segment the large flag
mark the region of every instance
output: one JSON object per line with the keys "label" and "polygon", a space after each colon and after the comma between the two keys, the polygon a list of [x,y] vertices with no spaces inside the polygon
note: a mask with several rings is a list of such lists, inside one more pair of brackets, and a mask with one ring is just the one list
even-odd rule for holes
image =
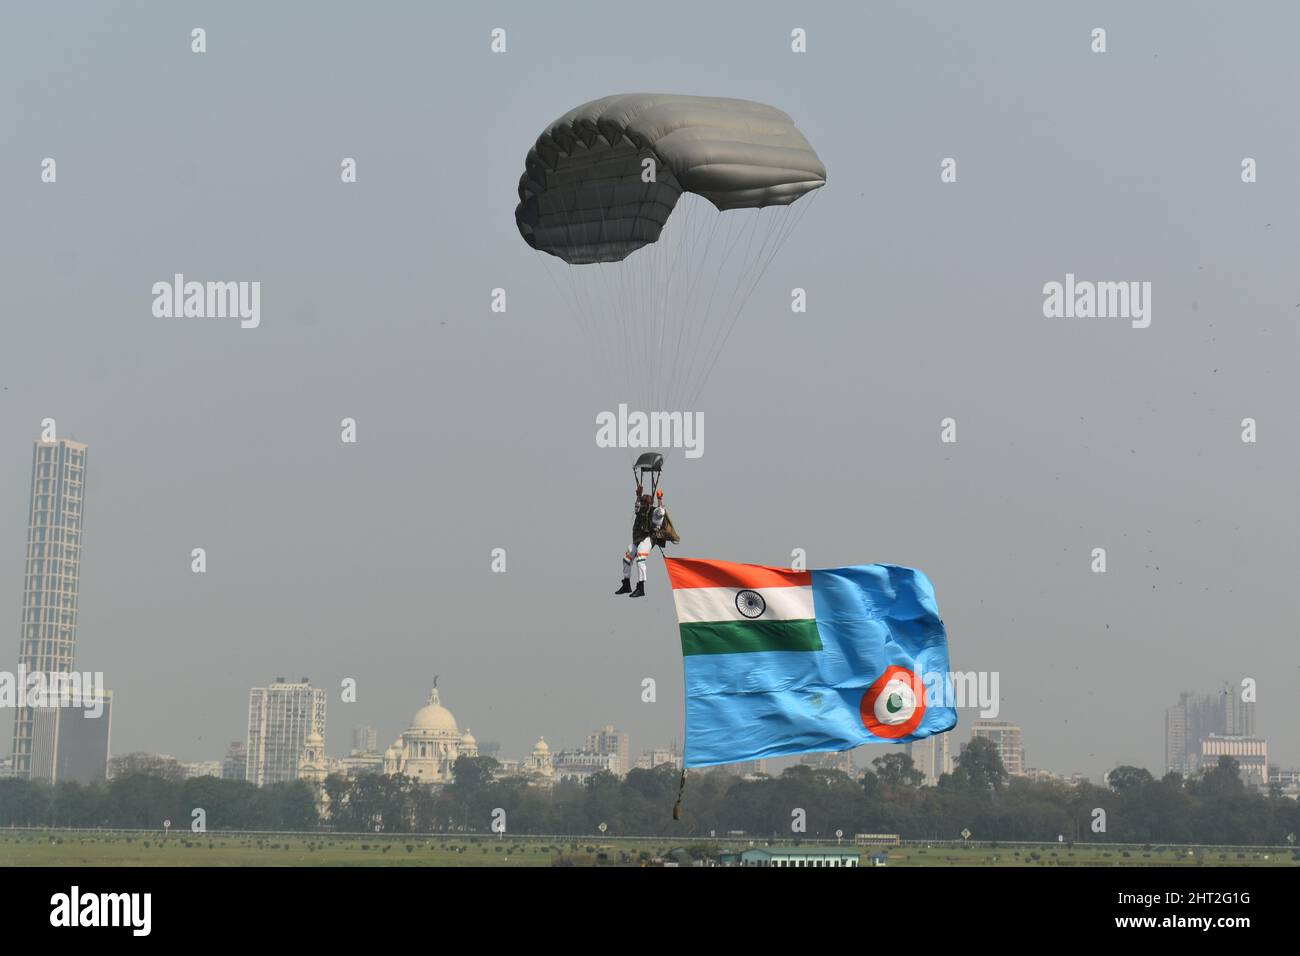
{"label": "large flag", "polygon": [[686,685],[685,767],[696,767],[802,753],[846,750],[868,743],[902,743],[947,731],[956,726],[946,635],[931,583],[919,569],[880,564],[806,571],[706,560],[665,558],[679,621]]}

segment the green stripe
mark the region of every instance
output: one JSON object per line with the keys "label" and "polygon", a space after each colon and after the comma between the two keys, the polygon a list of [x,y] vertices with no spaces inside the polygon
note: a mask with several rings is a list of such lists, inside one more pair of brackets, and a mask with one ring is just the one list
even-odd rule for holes
{"label": "green stripe", "polygon": [[815,619],[799,620],[763,621],[727,621],[679,624],[683,655],[745,653],[776,651],[818,651],[823,649]]}

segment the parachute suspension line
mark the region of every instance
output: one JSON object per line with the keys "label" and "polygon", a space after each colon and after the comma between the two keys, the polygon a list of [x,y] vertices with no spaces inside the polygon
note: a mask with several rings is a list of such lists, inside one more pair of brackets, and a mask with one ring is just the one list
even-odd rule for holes
{"label": "parachute suspension line", "polygon": [[740,282],[734,287],[725,307],[720,312],[720,323],[714,330],[708,346],[702,350],[702,371],[692,384],[691,400],[696,402],[716,364],[752,290],[756,287],[771,260],[767,253],[770,244],[779,248],[780,242],[772,243],[773,237],[781,236],[791,215],[787,204],[780,213],[773,213],[779,220],[772,227],[752,259],[748,258],[750,251],[747,247],[744,272],[747,282]]}
{"label": "parachute suspension line", "polygon": [[[562,281],[547,267],[547,277],[569,303],[571,320],[603,367],[600,379],[614,386],[613,405],[626,400],[634,411],[689,411],[699,399],[750,297],[780,250],[806,212],[814,197],[802,197],[799,210],[762,208],[706,212],[706,198],[680,192],[675,208],[665,222],[658,241],[645,244],[618,262],[567,263]],[[594,245],[615,241],[607,202],[580,209],[576,201],[585,183],[573,183],[572,201],[556,206],[570,232]],[[644,184],[637,200],[636,221],[640,222],[656,196],[650,184]],[[639,449],[627,449],[633,461]]]}
{"label": "parachute suspension line", "polygon": [[[669,359],[669,347],[680,344],[682,335],[689,320],[690,285],[692,285],[692,275],[688,269],[684,289],[673,290],[674,296],[666,302],[665,320],[658,344],[658,359],[663,371],[658,393],[655,397],[655,407],[665,411],[671,411],[672,383],[677,371],[676,352]],[[685,194],[678,202],[685,205],[681,222],[672,221],[673,237],[680,237],[681,245],[690,245],[694,236],[693,229],[694,219],[693,215],[694,199],[685,199]]]}
{"label": "parachute suspension line", "polygon": [[770,242],[760,252],[757,271],[748,287],[744,289],[740,301],[729,308],[730,316],[724,333],[711,349],[708,364],[697,386],[696,398],[706,382],[722,353],[729,338],[745,308],[746,304],[778,253],[793,232],[812,203],[806,199],[800,209],[792,214],[787,205],[778,228],[774,230]]}
{"label": "parachute suspension line", "polygon": [[[618,262],[600,263],[601,293],[598,297],[618,315],[604,317],[603,325],[617,325],[610,333],[624,371],[623,388],[616,397],[618,401],[627,401],[633,409],[639,408],[653,392],[657,374],[657,364],[648,347],[653,340],[651,324],[656,304],[655,291],[660,288],[667,245],[655,241],[641,247]],[[652,198],[651,184],[643,184],[641,197],[638,202],[638,221],[642,218],[646,205]],[[640,449],[628,448],[630,461],[634,463]],[[603,205],[600,211],[603,219],[606,210]]]}
{"label": "parachute suspension line", "polygon": [[[663,246],[656,271],[651,278],[653,285],[648,294],[652,306],[648,314],[644,358],[648,366],[647,411],[660,410],[662,384],[668,370],[664,366],[661,345],[664,332],[671,320],[675,305],[673,278],[681,258],[687,254],[686,242],[691,215],[691,205],[688,201],[683,208],[680,197],[673,213],[665,227],[668,231],[668,241],[659,243]],[[679,216],[682,222],[675,221]]]}
{"label": "parachute suspension line", "polygon": [[[682,309],[682,320],[673,350],[671,396],[674,403],[685,397],[685,382],[689,380],[688,368],[701,346],[712,310],[712,304],[736,243],[734,226],[742,221],[735,216],[715,215],[700,263]],[[701,289],[707,273],[713,276],[708,284],[708,298],[703,301],[703,308],[697,312],[695,291]],[[722,244],[715,243],[720,219],[727,222]],[[719,251],[719,260],[711,264],[715,248]],[[686,354],[681,354],[684,346]]]}
{"label": "parachute suspension line", "polygon": [[[665,250],[657,241],[640,247],[616,266],[628,292],[621,322],[621,349],[628,367],[628,376],[624,393],[620,398],[628,402],[630,409],[638,411],[645,402],[655,368],[646,351],[647,329],[654,301],[655,277],[662,267],[661,263]],[[628,454],[633,463],[643,449],[628,447]]]}
{"label": "parachute suspension line", "polygon": [[[600,263],[577,266],[562,259],[565,263],[576,312],[583,320],[579,325],[585,340],[584,347],[594,354],[598,363],[602,366],[600,379],[617,390],[621,369],[624,382],[627,378],[626,359],[622,351],[613,347],[610,332],[605,327],[608,323],[601,314],[603,304],[608,308],[609,298],[599,295],[596,275],[583,270],[600,269]],[[596,239],[597,243],[608,241],[608,232],[604,205],[598,207],[601,218]],[[566,228],[572,231],[575,222],[568,206],[562,206]],[[580,182],[574,186],[575,201],[581,186]],[[572,211],[581,213],[575,203]]]}
{"label": "parachute suspension line", "polygon": [[660,286],[657,293],[653,334],[648,359],[653,367],[650,398],[651,410],[666,410],[663,390],[671,369],[665,362],[663,344],[670,325],[679,325],[681,320],[681,308],[677,291],[672,280],[677,271],[677,265],[683,260],[692,261],[691,229],[694,218],[693,211],[694,203],[688,201],[683,205],[679,196],[677,212],[682,221],[677,224],[675,217],[670,219],[671,226],[681,226],[673,229],[668,246],[673,250],[667,270],[659,277]]}
{"label": "parachute suspension line", "polygon": [[[570,293],[564,297],[569,307],[570,315],[583,338],[590,340],[594,337],[591,326],[591,311],[583,290],[575,276],[573,265],[565,260],[561,260],[564,264],[564,272]],[[568,205],[560,205],[564,216],[566,228],[571,230],[573,224]],[[548,263],[548,276],[552,264]]]}
{"label": "parachute suspension line", "polygon": [[[562,301],[567,305],[570,318],[584,335],[587,333],[585,322],[586,315],[579,297],[578,290],[574,282],[572,274],[572,267],[566,261],[564,271],[568,289],[567,293],[563,291],[560,281],[554,273],[555,266],[550,260],[556,258],[545,252],[544,270],[553,283],[561,290]],[[566,226],[571,225],[567,208],[563,208]]]}
{"label": "parachute suspension line", "polygon": [[[572,322],[584,339],[595,342],[597,338],[593,333],[590,307],[581,284],[575,281],[572,266],[559,260],[561,264],[557,265],[549,260],[559,258],[543,253],[542,271],[556,288],[559,299]],[[563,279],[557,275],[557,270],[562,272]]]}
{"label": "parachute suspension line", "polygon": [[[654,410],[670,410],[666,391],[674,368],[667,360],[663,344],[675,331],[679,334],[686,322],[687,303],[683,287],[687,292],[692,270],[688,267],[678,268],[679,263],[694,263],[696,219],[694,201],[687,201],[680,211],[681,222],[673,221],[673,237],[670,242],[674,252],[669,267],[661,279],[661,295],[658,304],[658,320],[654,343],[655,387],[651,398]],[[673,282],[674,276],[683,275],[683,281]]]}
{"label": "parachute suspension line", "polygon": [[797,228],[816,198],[816,190],[812,195],[804,196],[799,203],[799,209],[791,215],[788,204],[778,236],[754,280],[733,313],[724,336],[713,353],[711,359],[691,401],[695,401],[712,371],[734,328],[737,321],[750,297],[784,244]]}
{"label": "parachute suspension line", "polygon": [[[686,202],[686,210],[680,223],[675,223],[674,234],[688,259],[694,266],[686,269],[682,281],[676,284],[667,307],[676,319],[666,328],[660,350],[660,360],[663,367],[663,379],[660,387],[659,408],[671,411],[675,397],[675,383],[680,373],[679,357],[683,340],[688,338],[693,322],[692,293],[700,277],[707,268],[707,262],[701,259],[698,250],[702,243],[706,228],[693,213],[693,207],[703,201],[693,197]],[[669,348],[663,348],[664,343],[671,343]],[[714,217],[714,228],[718,220]]]}
{"label": "parachute suspension line", "polygon": [[[622,312],[621,304],[609,291],[609,277],[606,263],[598,262],[578,266],[583,280],[590,290],[596,313],[594,318],[595,332],[604,355],[601,360],[608,366],[607,375],[617,393],[621,387],[626,382],[628,371],[625,357],[618,347],[617,336],[610,327]],[[606,232],[602,209],[602,235]]]}
{"label": "parachute suspension line", "polygon": [[645,268],[637,268],[637,276],[641,287],[642,307],[637,311],[640,321],[629,344],[639,368],[637,399],[637,407],[643,411],[653,411],[661,372],[659,358],[655,347],[661,326],[665,320],[667,291],[665,283],[670,272],[670,264],[676,251],[671,241],[665,241],[665,236],[672,237],[671,226],[666,223],[658,241],[642,248],[636,255],[645,254]]}
{"label": "parachute suspension line", "polygon": [[[699,250],[698,267],[683,290],[682,321],[674,343],[670,385],[672,408],[685,412],[689,409],[682,407],[686,383],[690,378],[690,371],[711,319],[711,303],[719,286],[725,279],[737,244],[738,228],[743,226],[743,220],[722,214],[710,208],[712,223],[694,233]],[[698,201],[702,208],[705,200]]]}
{"label": "parachute suspension line", "polygon": [[[645,335],[647,288],[644,273],[647,268],[653,270],[659,250],[658,243],[652,243],[641,247],[613,266],[620,284],[621,293],[624,297],[620,305],[619,327],[621,352],[628,370],[624,390],[619,397],[620,401],[627,401],[633,409],[639,406],[649,368],[642,344]],[[629,457],[635,460],[637,449],[628,448]]]}
{"label": "parachute suspension line", "polygon": [[[618,318],[619,346],[626,370],[624,388],[618,399],[636,403],[635,392],[640,386],[644,373],[640,366],[633,343],[639,332],[637,317],[643,307],[639,304],[644,291],[639,285],[637,272],[634,265],[629,265],[629,260],[645,251],[644,246],[616,264],[611,264],[623,291],[619,307],[620,314]],[[629,456],[635,459],[636,451],[629,448]],[[648,184],[643,184],[643,189],[648,193]]]}
{"label": "parachute suspension line", "polygon": [[[717,327],[713,329],[708,348],[700,350],[696,358],[700,363],[702,379],[711,368],[706,364],[724,329],[728,315],[730,315],[740,290],[747,280],[753,278],[754,268],[769,238],[779,228],[779,224],[768,223],[763,242],[756,253],[753,249],[753,241],[758,229],[759,218],[768,215],[763,209],[754,210],[753,219],[744,254],[737,272],[736,281],[727,300],[725,308],[719,311],[719,322]],[[697,392],[702,381],[698,384],[693,378],[686,386]],[[770,217],[778,217],[777,211],[773,210]],[[789,206],[783,208],[782,212],[788,214]],[[692,372],[696,371],[693,364]]]}
{"label": "parachute suspension line", "polygon": [[[725,217],[714,215],[706,238],[702,228],[698,236],[702,239],[702,254],[699,267],[684,290],[683,299],[679,313],[680,319],[677,325],[671,360],[667,362],[668,376],[667,393],[664,399],[666,409],[684,411],[688,410],[672,408],[670,403],[675,402],[680,396],[678,385],[681,377],[682,357],[682,346],[691,322],[692,303],[699,301],[697,292],[706,274],[713,272],[712,288],[716,288],[721,269],[710,269],[710,260],[720,221]],[[707,309],[703,316],[707,320]]]}
{"label": "parachute suspension line", "polygon": [[[740,247],[740,238],[749,233],[745,245],[745,253],[737,263],[736,284],[740,285],[748,271],[749,251],[754,241],[754,234],[758,229],[759,209],[754,209],[754,215],[737,215],[738,228],[735,242],[728,242],[725,253],[716,270],[716,281],[706,308],[699,323],[680,384],[681,391],[684,396],[693,392],[697,368],[702,367],[706,334],[715,316],[714,305],[718,291],[718,284],[727,270],[725,266]],[[745,218],[750,220],[746,231]]]}
{"label": "parachute suspension line", "polygon": [[[690,262],[688,255],[691,248],[691,227],[695,218],[692,214],[695,204],[688,203],[685,210],[685,218],[680,231],[680,240],[672,243],[666,271],[662,278],[656,299],[658,318],[658,323],[666,323],[669,318],[669,311],[675,308],[674,280],[683,269],[689,278],[689,268],[683,266],[679,269],[683,261]],[[653,403],[662,400],[662,396],[657,393],[660,383],[655,382],[656,391],[648,396]],[[662,365],[662,359],[657,350],[652,362],[656,366]],[[648,348],[653,347],[659,341],[656,335],[647,344]],[[661,370],[656,369],[655,376],[661,376]]]}
{"label": "parachute suspension line", "polygon": [[[635,372],[626,348],[627,330],[630,316],[634,314],[635,304],[635,293],[628,281],[628,269],[624,262],[602,263],[597,267],[610,273],[606,277],[614,289],[609,300],[614,314],[605,317],[605,321],[611,326],[610,332],[622,371],[622,379],[619,390],[611,396],[611,409],[626,398],[631,386]],[[629,449],[629,464],[635,461],[633,450]],[[644,206],[644,198],[638,210],[638,218]]]}
{"label": "parachute suspension line", "polygon": [[[595,278],[600,281],[602,292],[601,298],[608,314],[603,317],[603,324],[609,326],[608,332],[622,372],[622,377],[617,393],[611,396],[615,404],[625,400],[636,375],[635,363],[629,353],[627,342],[634,303],[626,281],[626,259],[611,263],[599,263],[594,266],[597,271]],[[644,187],[638,210],[638,220],[646,200]],[[602,221],[605,214],[605,207],[601,206]]]}
{"label": "parachute suspension line", "polygon": [[[625,392],[634,372],[625,350],[620,347],[619,326],[626,323],[631,304],[618,292],[622,268],[620,263],[597,262],[587,267],[597,293],[595,297],[602,314],[597,316],[602,338],[607,344],[607,349],[613,353],[611,362],[622,374],[617,392],[610,397],[617,402]],[[603,203],[600,208],[602,242],[608,240],[607,208]]]}
{"label": "parachute suspension line", "polygon": [[629,343],[638,372],[636,392],[634,396],[638,410],[648,411],[652,409],[641,407],[652,403],[657,369],[651,349],[654,325],[659,321],[662,295],[659,279],[664,270],[664,255],[668,248],[661,243],[663,234],[661,229],[660,240],[650,244],[651,254],[648,258],[647,268],[641,272],[643,307],[636,311],[639,318]]}
{"label": "parachute suspension line", "polygon": [[593,299],[593,291],[587,277],[580,271],[583,267],[566,263],[569,280],[573,289],[578,311],[584,318],[584,336],[589,342],[588,346],[597,356],[597,360],[601,363],[603,376],[612,377],[616,376],[617,366],[609,360],[605,334],[601,326],[598,310],[598,305]]}
{"label": "parachute suspension line", "polygon": [[[698,326],[698,333],[690,350],[689,358],[684,364],[677,388],[684,398],[692,393],[706,353],[704,344],[716,337],[716,331],[710,336],[717,312],[714,306],[718,299],[718,291],[724,281],[729,280],[734,271],[736,284],[743,283],[749,268],[749,254],[758,225],[758,210],[752,214],[732,215],[727,218],[736,220],[737,229],[729,232],[716,268],[708,299],[704,306]],[[728,263],[742,248],[741,237],[746,238],[744,250],[733,269]]]}
{"label": "parachute suspension line", "polygon": [[[598,322],[591,299],[590,291],[581,275],[573,265],[568,265],[566,270],[573,288],[578,312],[583,320],[584,336],[590,343],[597,355],[600,355],[603,345]],[[603,373],[608,375],[609,369],[604,368]],[[608,365],[603,361],[601,365]]]}

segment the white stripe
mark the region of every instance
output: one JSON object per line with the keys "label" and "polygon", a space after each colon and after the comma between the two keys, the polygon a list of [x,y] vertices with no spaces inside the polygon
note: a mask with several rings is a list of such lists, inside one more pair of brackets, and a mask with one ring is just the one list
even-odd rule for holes
{"label": "white stripe", "polygon": [[737,595],[744,589],[731,587],[715,588],[680,588],[673,591],[679,623],[694,623],[715,621],[778,620],[796,620],[815,618],[812,586],[803,586],[747,589],[760,594],[766,605],[762,613],[753,619],[741,613],[737,605]]}

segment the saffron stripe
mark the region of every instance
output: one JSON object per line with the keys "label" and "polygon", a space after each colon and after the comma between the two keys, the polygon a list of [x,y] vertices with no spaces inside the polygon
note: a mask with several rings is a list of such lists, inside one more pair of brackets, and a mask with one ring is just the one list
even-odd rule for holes
{"label": "saffron stripe", "polygon": [[665,558],[672,589],[693,588],[725,588],[746,589],[812,586],[812,572],[747,564],[695,559]]}

